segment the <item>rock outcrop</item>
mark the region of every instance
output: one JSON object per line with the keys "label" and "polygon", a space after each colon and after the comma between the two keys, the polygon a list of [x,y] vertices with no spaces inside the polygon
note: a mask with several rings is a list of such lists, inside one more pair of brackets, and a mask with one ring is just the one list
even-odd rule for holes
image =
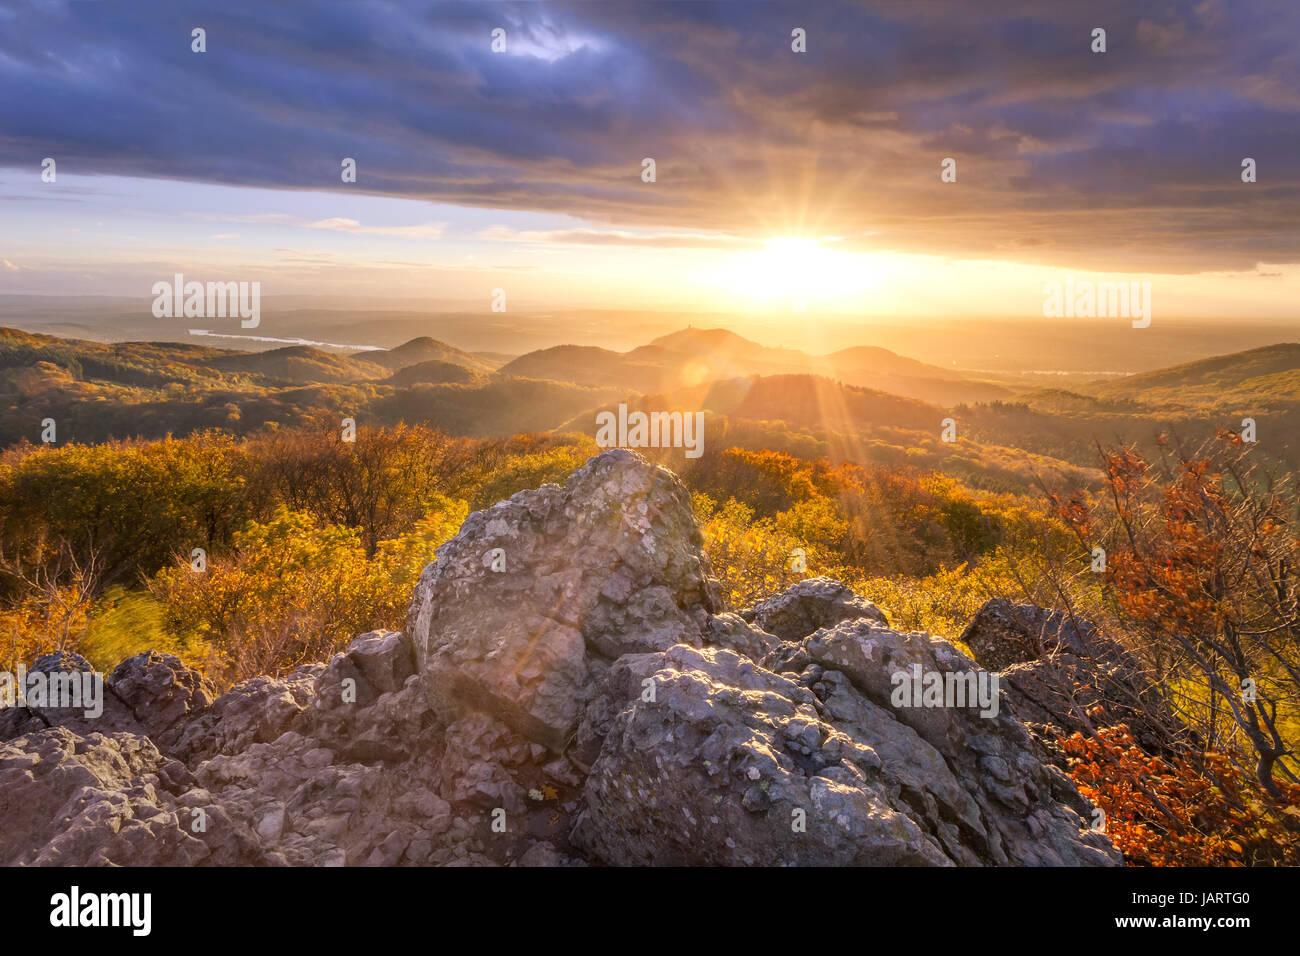
{"label": "rock outcrop", "polygon": [[1089,621],[1060,612],[994,598],[983,605],[961,637],[983,667],[998,671],[1012,710],[1061,762],[1053,743],[1059,736],[1092,731],[1090,715],[1104,708],[1106,724],[1126,723],[1145,752],[1171,756],[1184,753],[1192,742],[1184,724],[1177,719],[1160,686],[1146,674],[1138,661],[1116,642],[1106,637]]}
{"label": "rock outcrop", "polygon": [[152,653],[125,660],[106,682],[115,707],[97,720],[66,712],[8,713],[0,726],[0,864],[393,865],[1116,865],[1120,858],[1108,840],[1085,824],[1091,809],[1001,698],[899,701],[899,675],[961,675],[987,689],[990,675],[942,639],[892,630],[878,608],[835,581],[810,579],[739,614],[722,608],[684,488],[672,474],[624,450],[595,457],[561,486],[547,485],[472,515],[419,579],[404,632],[365,634],[328,662],[243,682],[215,699],[208,684],[174,658]]}
{"label": "rock outcrop", "polygon": [[887,618],[874,604],[860,597],[840,582],[824,577],[805,580],[799,585],[771,597],[749,610],[742,613],[742,617],[783,640],[797,640],[820,628],[831,628],[845,620],[868,619],[887,626]]}
{"label": "rock outcrop", "polygon": [[[209,707],[216,696],[212,687],[202,676],[174,656],[148,652],[124,660],[103,680],[102,713],[87,718],[84,708],[57,708],[45,706],[20,706],[0,710],[0,741],[53,726],[63,726],[82,734],[126,732],[163,741],[179,730],[188,717]],[[91,664],[77,653],[57,652],[39,657],[28,670],[50,674],[81,674],[93,671]]]}

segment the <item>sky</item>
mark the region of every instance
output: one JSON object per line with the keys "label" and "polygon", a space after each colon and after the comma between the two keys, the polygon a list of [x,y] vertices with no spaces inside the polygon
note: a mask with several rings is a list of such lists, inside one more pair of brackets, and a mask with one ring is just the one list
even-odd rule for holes
{"label": "sky", "polygon": [[[1300,5],[1292,0],[910,2],[400,3],[0,1],[0,293],[141,295],[179,271],[192,280],[261,281],[263,293],[421,297],[483,304],[502,288],[510,306],[825,311],[854,315],[1041,316],[1045,283],[1114,280],[1150,282],[1156,317],[1295,318],[1300,294]],[[341,181],[342,159],[356,159],[356,183]],[[1256,182],[1241,182],[1244,158],[1255,159]],[[1091,51],[1096,27],[1106,30],[1106,52]],[[55,159],[55,182],[41,180],[44,158]],[[194,28],[205,30],[206,52],[192,51]],[[796,27],[806,34],[806,53],[791,49]],[[955,182],[940,179],[947,158],[955,160]],[[655,160],[654,182],[643,181],[644,159]],[[493,51],[493,30],[504,30],[505,51]]]}

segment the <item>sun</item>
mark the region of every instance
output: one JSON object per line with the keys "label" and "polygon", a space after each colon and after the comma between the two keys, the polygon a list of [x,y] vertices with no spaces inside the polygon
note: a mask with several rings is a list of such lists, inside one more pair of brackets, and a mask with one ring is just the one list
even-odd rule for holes
{"label": "sun", "polygon": [[879,268],[871,254],[847,252],[832,247],[834,240],[799,237],[774,237],[766,241],[761,249],[739,254],[723,265],[716,277],[716,283],[733,294],[771,302],[779,300],[802,302],[837,300],[874,288],[878,279]]}
{"label": "sun", "polygon": [[825,250],[819,242],[815,240],[802,238],[783,237],[769,239],[766,244],[765,252],[796,264],[804,264],[816,261]]}

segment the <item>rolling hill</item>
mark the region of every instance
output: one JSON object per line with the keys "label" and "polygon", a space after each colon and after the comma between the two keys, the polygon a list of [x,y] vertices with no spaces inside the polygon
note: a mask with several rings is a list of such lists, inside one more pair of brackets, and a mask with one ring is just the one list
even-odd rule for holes
{"label": "rolling hill", "polygon": [[724,329],[689,329],[656,338],[646,345],[622,353],[595,347],[561,346],[527,353],[499,369],[504,374],[553,379],[589,385],[620,385],[642,392],[659,392],[710,381],[742,377],[805,374],[831,378],[844,383],[945,405],[1002,398],[1013,393],[1004,386],[968,379],[961,374],[907,358],[878,347],[855,347],[827,355],[813,355],[793,349],[769,348]]}
{"label": "rolling hill", "polygon": [[418,384],[472,384],[486,381],[490,376],[486,373],[464,365],[437,359],[433,359],[400,368],[391,376],[385,380],[385,384],[400,387]]}
{"label": "rolling hill", "polygon": [[260,352],[233,352],[210,358],[204,363],[207,367],[229,373],[242,373],[258,377],[268,382],[287,384],[329,383],[334,384],[359,382],[387,377],[388,370],[384,366],[363,359],[333,354],[311,346],[289,346]]}
{"label": "rolling hill", "polygon": [[[685,329],[625,352],[572,344],[531,352],[492,370],[493,361],[424,336],[392,349],[343,355],[301,345],[255,352],[164,342],[98,343],[0,329],[0,444],[40,440],[42,420],[55,419],[60,443],[184,434],[215,427],[241,435],[267,427],[314,424],[335,428],[343,417],[374,424],[419,421],[458,435],[484,436],[560,430],[595,433],[595,411],[622,403],[650,410],[704,410],[709,416],[709,439],[800,454],[942,469],[961,474],[975,486],[995,489],[1027,485],[1038,471],[1095,475],[1096,444],[1134,443],[1152,449],[1159,434],[1197,442],[1254,417],[1265,457],[1296,466],[1300,454],[1300,344],[1273,345],[1077,389],[1036,389],[979,399],[984,383],[874,347],[857,347],[822,356],[764,346],[722,329]],[[946,417],[957,422],[958,442],[941,442],[940,431]]]}
{"label": "rolling hill", "polygon": [[1101,398],[1126,398],[1152,405],[1203,406],[1243,406],[1261,402],[1272,406],[1300,401],[1300,343],[1282,343],[1201,360],[1098,384],[1088,391]]}
{"label": "rolling hill", "polygon": [[494,363],[486,358],[468,353],[427,336],[420,336],[391,349],[366,351],[351,354],[351,358],[380,365],[389,370],[394,371],[434,360],[482,372],[493,372],[501,363]]}

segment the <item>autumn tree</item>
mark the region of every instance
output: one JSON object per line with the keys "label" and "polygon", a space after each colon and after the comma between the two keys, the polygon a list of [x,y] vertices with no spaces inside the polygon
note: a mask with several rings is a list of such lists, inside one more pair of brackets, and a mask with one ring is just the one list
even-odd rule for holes
{"label": "autumn tree", "polygon": [[466,515],[464,503],[442,499],[405,534],[379,543],[373,556],[367,554],[359,529],[319,523],[312,515],[280,507],[268,522],[251,522],[236,535],[232,552],[215,558],[202,570],[197,570],[181,555],[148,583],[151,592],[164,608],[164,627],[178,642],[196,638],[214,649],[221,660],[221,679],[234,681],[265,673],[282,673],[306,662],[324,660],[358,634],[377,628],[401,628],[419,572],[435,558],[436,547],[453,535]]}
{"label": "autumn tree", "polygon": [[188,438],[16,450],[0,467],[0,542],[8,559],[33,572],[39,562],[67,553],[83,567],[95,560],[97,584],[132,583],[163,566],[174,552],[199,547],[211,552],[229,544],[233,532],[250,516],[240,455],[230,436],[202,433]]}
{"label": "autumn tree", "polygon": [[309,512],[323,522],[357,528],[368,556],[374,556],[380,541],[405,533],[439,501],[452,473],[448,452],[458,443],[439,432],[422,426],[399,425],[390,427],[359,427],[352,441],[344,441],[340,430],[302,429],[273,432],[249,441],[248,453],[255,464],[252,476],[255,491],[265,501],[284,504],[291,510]]}
{"label": "autumn tree", "polygon": [[27,664],[43,654],[61,650],[75,650],[87,627],[93,598],[99,584],[100,566],[98,555],[93,551],[82,560],[65,541],[52,545],[43,537],[29,544],[20,558],[11,558],[0,549],[0,577],[15,595],[0,610],[0,663],[5,671],[14,671],[19,664]]}
{"label": "autumn tree", "polygon": [[1058,512],[1089,551],[1104,548],[1104,583],[1121,623],[1140,641],[1164,684],[1181,689],[1186,716],[1199,723],[1207,748],[1228,748],[1240,741],[1253,753],[1255,778],[1273,798],[1280,798],[1277,776],[1296,781],[1293,749],[1300,692],[1300,608],[1296,572],[1300,551],[1297,535],[1295,492],[1289,478],[1278,479],[1253,463],[1251,446],[1226,433],[1190,455],[1168,449],[1159,461],[1150,462],[1132,448],[1103,452],[1107,508],[1090,504],[1081,493],[1053,496]]}

